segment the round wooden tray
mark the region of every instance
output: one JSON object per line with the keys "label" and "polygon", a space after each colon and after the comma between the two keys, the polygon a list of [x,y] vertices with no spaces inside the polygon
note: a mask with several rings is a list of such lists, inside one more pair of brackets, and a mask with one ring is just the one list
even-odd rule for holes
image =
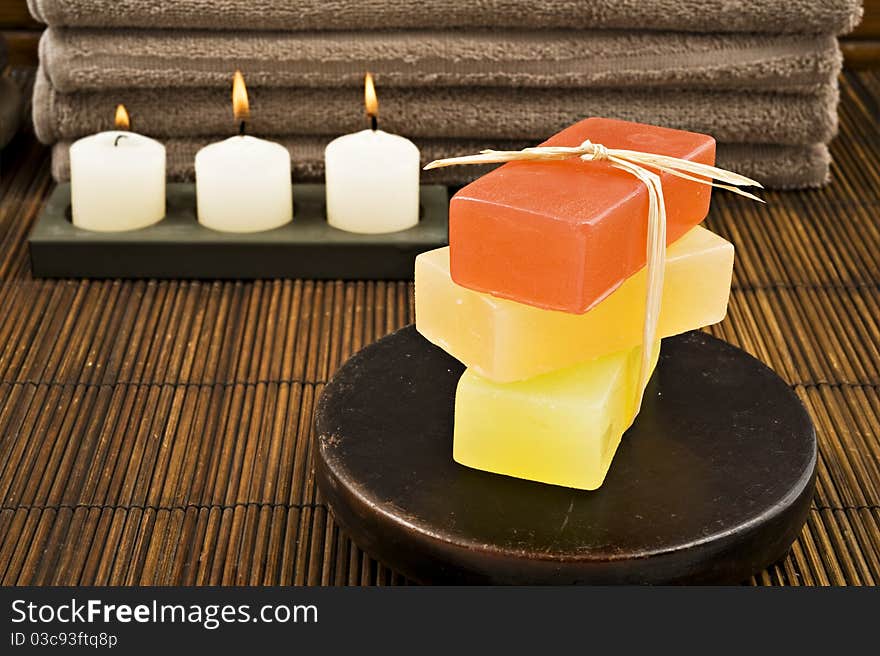
{"label": "round wooden tray", "polygon": [[603,487],[592,492],[542,484],[470,469],[452,461],[453,397],[463,366],[408,326],[351,357],[325,389],[316,411],[316,473],[320,490],[341,526],[362,549],[414,580],[429,583],[540,584],[607,583],[739,583],[784,555],[806,521],[814,488],[817,448],[812,422],[796,396],[774,372],[748,354],[705,333],[693,332],[664,340],[660,360],[637,421],[624,436]]}

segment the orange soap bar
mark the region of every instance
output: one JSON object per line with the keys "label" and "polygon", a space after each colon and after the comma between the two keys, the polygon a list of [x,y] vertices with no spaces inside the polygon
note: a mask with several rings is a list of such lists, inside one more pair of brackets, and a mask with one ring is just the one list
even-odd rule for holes
{"label": "orange soap bar", "polygon": [[[644,184],[630,174],[611,167],[607,162],[588,162],[575,158],[560,161],[512,162],[503,165],[460,190],[450,201],[450,263],[453,282],[468,288],[538,307],[575,313],[584,313],[646,264],[648,194]],[[714,165],[715,140],[706,135],[602,118],[589,118],[569,127],[542,144],[548,146],[577,146],[587,139],[610,148],[657,153]],[[667,243],[672,243],[705,218],[709,208],[711,187],[667,174],[661,174],[667,212]]]}

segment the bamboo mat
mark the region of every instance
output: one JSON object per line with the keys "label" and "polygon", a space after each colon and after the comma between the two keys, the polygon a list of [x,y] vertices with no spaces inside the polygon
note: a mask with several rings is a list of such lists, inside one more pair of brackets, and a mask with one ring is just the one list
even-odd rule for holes
{"label": "bamboo mat", "polygon": [[[356,350],[413,319],[412,283],[281,281],[235,282],[34,280],[29,273],[25,237],[51,186],[47,152],[25,134],[4,153],[0,183],[0,583],[11,584],[405,584],[406,580],[366,556],[340,532],[315,488],[311,467],[313,407],[330,375]],[[820,443],[818,490],[808,524],[787,558],[751,580],[760,585],[880,584],[880,184],[880,139],[876,121],[880,90],[880,72],[849,74],[842,80],[841,136],[834,145],[834,185],[819,191],[767,194],[768,207],[717,193],[707,226],[736,243],[737,263],[729,317],[709,331],[761,358],[789,382],[815,419]]]}

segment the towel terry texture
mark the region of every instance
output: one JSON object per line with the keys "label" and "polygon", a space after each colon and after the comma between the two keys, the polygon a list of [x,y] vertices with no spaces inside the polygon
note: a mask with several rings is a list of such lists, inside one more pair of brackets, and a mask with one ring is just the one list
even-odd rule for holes
{"label": "towel terry texture", "polygon": [[815,91],[837,76],[842,61],[834,35],[692,34],[675,32],[494,30],[484,31],[305,32],[252,32],[226,33],[186,30],[76,30],[49,28],[40,41],[40,61],[54,88],[61,92],[123,88],[208,87],[228,89],[230,70],[242,69],[249,87],[362,87],[364,70],[372,71],[380,87],[416,88],[429,86],[586,87],[683,87],[750,91],[773,90],[799,92]]}
{"label": "towel terry texture", "polygon": [[[778,189],[813,187],[827,183],[830,160],[827,147],[820,143],[803,146],[783,146],[759,144],[731,144],[719,143],[717,149],[717,162],[720,166],[763,181],[766,186]],[[322,181],[324,170],[323,151],[330,137],[306,136],[281,138],[280,142],[291,152],[294,182]],[[535,144],[518,141],[416,139],[416,145],[420,148],[423,164],[442,157],[472,154],[483,148],[518,149]],[[218,136],[193,139],[173,139],[165,141],[167,152],[167,169],[170,180],[191,182],[194,178],[194,157],[198,149],[223,137]],[[464,184],[487,172],[493,166],[466,166],[446,168],[423,172],[422,182],[426,183],[456,185]],[[53,149],[52,173],[55,178],[61,181],[69,180],[69,141],[56,143]]]}
{"label": "towel terry texture", "polygon": [[[23,101],[19,87],[10,77],[0,76],[0,149],[6,146],[16,134],[21,120]],[[0,73],[6,67],[8,63],[5,39],[0,34]]]}
{"label": "towel terry texture", "polygon": [[58,0],[28,0],[31,12],[38,20],[53,26],[167,28],[202,28],[220,30],[273,30],[390,29],[502,27],[585,29],[669,30],[704,32],[841,33],[851,30],[859,21],[862,13],[861,0],[753,0],[746,2],[726,0],[543,0],[539,3],[529,0],[301,0],[282,2],[274,0]]}
{"label": "towel terry texture", "polygon": [[[386,89],[381,96],[381,127],[412,137],[519,139],[539,141],[581,119],[593,115],[661,125],[711,134],[720,142],[767,143],[794,145],[830,140],[836,129],[837,86],[831,82],[816,94],[740,93],[713,91],[633,89],[611,90],[582,88],[568,89],[464,88]],[[37,135],[45,143],[80,137],[112,126],[113,110],[118,102],[126,104],[136,130],[157,138],[233,134],[235,129],[228,92],[216,89],[122,89],[111,91],[58,94],[44,76],[38,76],[34,97],[34,118]],[[343,134],[364,127],[362,90],[354,88],[263,88],[252,90],[250,131],[256,135]]]}
{"label": "towel terry texture", "polygon": [[22,95],[17,85],[10,77],[0,77],[0,149],[6,146],[16,134],[21,120],[22,110]]}
{"label": "towel terry texture", "polygon": [[[172,179],[190,179],[197,147],[235,133],[229,90],[231,70],[243,70],[252,102],[248,133],[282,142],[292,151],[295,175],[302,180],[318,180],[323,173],[323,148],[333,136],[363,129],[363,71],[373,71],[379,91],[381,128],[415,139],[426,161],[492,147],[517,148],[533,145],[586,116],[604,116],[712,134],[718,141],[718,163],[777,188],[810,187],[827,182],[829,169],[827,144],[837,131],[837,77],[842,63],[836,35],[851,30],[861,17],[861,0],[547,0],[539,4],[526,0],[299,0],[292,2],[260,0],[28,0],[32,15],[50,25],[40,41],[40,70],[34,87],[33,116],[37,136],[53,148],[53,174],[66,179],[70,141],[111,127],[116,103],[124,103],[132,116],[133,129],[166,142]],[[486,169],[454,167],[424,174],[424,180],[461,185]]]}

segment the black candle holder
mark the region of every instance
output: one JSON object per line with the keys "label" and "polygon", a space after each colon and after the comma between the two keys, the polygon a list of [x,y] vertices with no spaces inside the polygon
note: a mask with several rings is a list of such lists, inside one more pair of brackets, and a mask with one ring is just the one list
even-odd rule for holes
{"label": "black candle holder", "polygon": [[420,195],[420,221],[415,227],[399,232],[379,234],[355,234],[331,227],[326,221],[324,184],[293,184],[294,222],[272,230],[254,233],[223,233],[206,228],[197,222],[194,184],[177,183],[166,185],[166,217],[157,224],[138,230],[110,233],[89,231],[73,225],[70,216],[70,184],[59,184],[50,196],[28,237],[32,271],[35,277],[247,279],[271,278],[356,279],[398,280],[412,278],[415,256],[424,251],[444,246],[448,243],[448,192],[447,187],[422,185]]}

